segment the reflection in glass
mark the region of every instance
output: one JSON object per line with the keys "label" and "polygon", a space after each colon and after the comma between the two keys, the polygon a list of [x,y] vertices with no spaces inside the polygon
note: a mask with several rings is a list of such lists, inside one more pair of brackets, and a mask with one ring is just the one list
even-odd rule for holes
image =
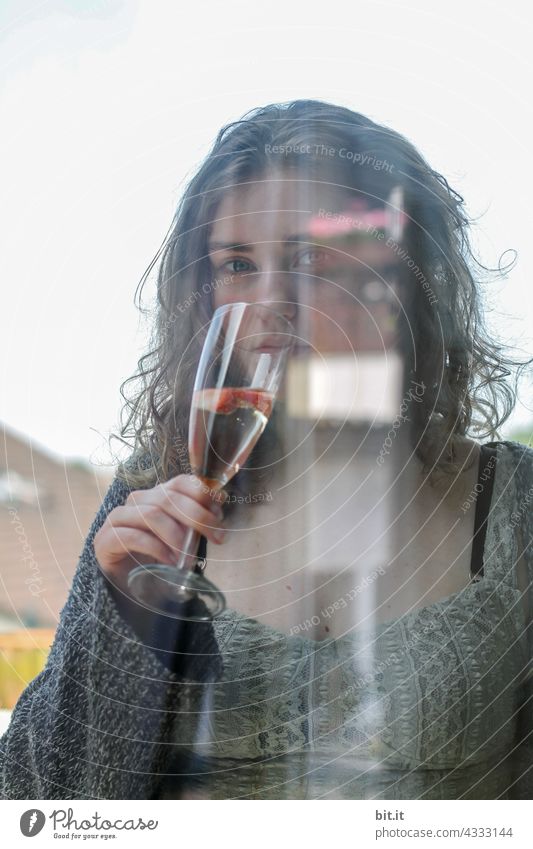
{"label": "reflection in glass", "polygon": [[[206,544],[206,572],[224,594],[228,608],[211,624],[223,669],[218,679],[186,683],[177,697],[165,775],[158,792],[165,798],[504,798],[528,791],[521,765],[533,760],[526,746],[513,758],[515,741],[532,723],[527,708],[529,656],[527,591],[533,569],[527,550],[532,525],[521,505],[531,485],[532,458],[513,443],[494,439],[505,416],[507,360],[483,331],[460,199],[404,138],[352,112],[307,100],[284,107],[268,107],[225,129],[184,201],[183,228],[162,284],[169,311],[187,302],[189,311],[171,333],[175,365],[179,354],[194,366],[196,331],[218,308],[234,303],[263,303],[292,323],[295,340],[272,415],[246,462],[227,484],[224,545]],[[174,399],[178,421],[187,406],[188,371],[182,368]]]}

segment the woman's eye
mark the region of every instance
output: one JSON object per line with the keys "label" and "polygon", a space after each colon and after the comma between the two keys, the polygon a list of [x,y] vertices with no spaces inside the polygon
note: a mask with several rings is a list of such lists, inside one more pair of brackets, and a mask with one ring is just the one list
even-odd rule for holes
{"label": "woman's eye", "polygon": [[294,261],[294,265],[308,267],[323,265],[326,261],[328,257],[327,251],[320,249],[309,249],[299,254]]}
{"label": "woman's eye", "polygon": [[250,273],[253,269],[253,264],[246,260],[239,258],[229,260],[224,263],[223,268],[235,274],[244,273]]}

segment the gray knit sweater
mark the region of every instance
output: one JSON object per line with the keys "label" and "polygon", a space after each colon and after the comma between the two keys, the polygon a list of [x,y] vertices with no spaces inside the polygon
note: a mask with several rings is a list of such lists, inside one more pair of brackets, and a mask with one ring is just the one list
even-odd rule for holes
{"label": "gray knit sweater", "polygon": [[[136,799],[160,798],[166,772],[172,773],[172,750],[184,713],[191,704],[202,704],[202,696],[222,674],[221,657],[211,624],[190,625],[186,632],[178,631],[176,621],[148,614],[137,605],[133,607],[108,584],[96,561],[92,539],[110,511],[125,501],[129,491],[124,483],[115,478],[89,532],[45,669],[26,689],[15,707],[9,728],[0,741],[0,797],[10,799]],[[504,443],[506,463],[500,470],[500,495],[496,508],[504,517],[493,523],[493,535],[507,552],[507,560],[501,557],[505,572],[512,573],[516,556],[524,556],[527,570],[526,592],[533,610],[533,450],[515,443]],[[530,674],[528,686],[516,706],[516,747],[513,751],[513,798],[530,798],[533,761],[533,678]],[[533,655],[533,630],[529,624],[523,635],[530,666]],[[505,593],[506,573],[496,583],[497,596]],[[517,617],[511,606],[509,616]],[[223,674],[231,676],[230,666]]]}
{"label": "gray knit sweater", "polygon": [[94,553],[93,538],[111,510],[124,503],[130,491],[124,482],[115,477],[89,531],[44,671],[28,685],[15,707],[9,728],[0,741],[0,799],[135,799],[156,798],[168,755],[173,724],[182,699],[192,695],[191,689],[204,688],[221,674],[221,661],[211,624],[197,623],[180,632],[176,620],[154,616],[134,603],[128,603],[128,620],[122,615],[125,598],[113,589],[100,570]]}

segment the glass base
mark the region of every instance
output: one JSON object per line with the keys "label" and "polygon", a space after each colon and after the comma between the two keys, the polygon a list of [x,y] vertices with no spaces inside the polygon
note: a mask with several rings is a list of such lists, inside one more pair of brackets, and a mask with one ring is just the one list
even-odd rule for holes
{"label": "glass base", "polygon": [[134,598],[147,607],[161,614],[186,621],[211,621],[226,609],[226,601],[223,593],[202,574],[186,569],[158,564],[150,564],[137,567],[128,575],[128,587]]}

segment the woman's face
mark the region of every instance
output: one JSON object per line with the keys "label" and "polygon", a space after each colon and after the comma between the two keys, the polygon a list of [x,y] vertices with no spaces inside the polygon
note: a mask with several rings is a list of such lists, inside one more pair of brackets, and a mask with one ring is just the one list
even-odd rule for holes
{"label": "woman's face", "polygon": [[211,229],[208,248],[213,275],[213,308],[238,301],[264,303],[286,316],[296,328],[296,355],[310,348],[320,353],[350,351],[382,351],[393,346],[396,338],[395,319],[400,308],[398,297],[399,260],[390,239],[377,224],[384,212],[369,212],[355,192],[324,183],[303,180],[293,173],[278,172],[249,184],[228,191],[220,203]]}

